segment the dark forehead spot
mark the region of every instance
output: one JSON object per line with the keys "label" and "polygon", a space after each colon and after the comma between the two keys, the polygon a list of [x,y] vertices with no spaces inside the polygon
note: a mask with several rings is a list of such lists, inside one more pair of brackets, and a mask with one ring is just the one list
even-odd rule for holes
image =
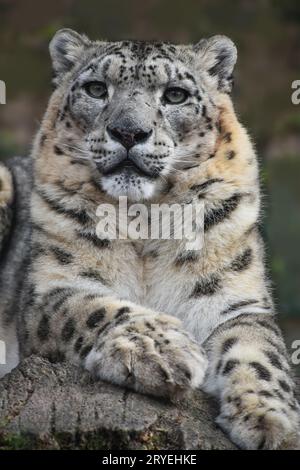
{"label": "dark forehead spot", "polygon": [[188,72],[185,73],[185,78],[191,81],[195,84],[196,84],[196,81],[193,75]]}
{"label": "dark forehead spot", "polygon": [[177,53],[177,49],[176,45],[170,43],[157,41],[145,41],[131,40],[127,40],[120,43],[117,43],[113,46],[114,43],[108,47],[105,52],[106,56],[110,55],[115,56],[121,58],[124,65],[130,60],[143,60],[151,56],[152,59],[155,60],[160,58],[165,59],[174,60],[174,57]]}
{"label": "dark forehead spot", "polygon": [[106,78],[107,72],[111,64],[112,60],[113,59],[109,58],[104,62],[102,69],[102,71],[104,78]]}

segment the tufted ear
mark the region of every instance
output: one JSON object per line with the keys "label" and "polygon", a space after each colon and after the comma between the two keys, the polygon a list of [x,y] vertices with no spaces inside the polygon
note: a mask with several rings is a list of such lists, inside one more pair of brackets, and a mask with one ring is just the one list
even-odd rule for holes
{"label": "tufted ear", "polygon": [[231,93],[233,80],[232,76],[234,67],[237,59],[237,49],[235,45],[227,36],[217,35],[209,39],[203,39],[193,47],[199,56],[200,60],[200,66],[206,70],[212,78],[216,80],[216,83],[219,90],[227,93]]}
{"label": "tufted ear", "polygon": [[78,33],[70,29],[62,29],[57,31],[50,43],[49,47],[50,53],[52,60],[55,77],[58,77],[69,71],[75,64],[80,57],[84,49],[88,47],[92,43],[85,35],[81,35]]}

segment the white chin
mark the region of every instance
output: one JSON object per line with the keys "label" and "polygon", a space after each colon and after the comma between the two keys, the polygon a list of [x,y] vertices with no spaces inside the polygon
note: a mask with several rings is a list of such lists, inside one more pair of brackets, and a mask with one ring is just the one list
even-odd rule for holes
{"label": "white chin", "polygon": [[132,178],[122,178],[122,175],[111,175],[107,176],[102,176],[101,181],[101,185],[103,190],[110,196],[116,199],[121,196],[127,196],[128,199],[132,201],[148,200],[152,198],[155,192],[156,187],[156,183],[144,177],[138,176],[136,180]]}

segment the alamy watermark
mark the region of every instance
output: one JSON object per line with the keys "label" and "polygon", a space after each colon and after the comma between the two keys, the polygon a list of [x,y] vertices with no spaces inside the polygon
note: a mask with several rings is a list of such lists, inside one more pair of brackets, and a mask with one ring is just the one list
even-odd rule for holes
{"label": "alamy watermark", "polygon": [[291,347],[294,351],[291,355],[291,361],[293,365],[299,365],[300,363],[300,340],[294,340],[291,346]]}
{"label": "alamy watermark", "polygon": [[129,204],[126,196],[120,196],[117,205],[109,204],[102,204],[98,206],[96,214],[99,219],[96,229],[96,234],[101,239],[118,240],[183,240],[186,242],[185,246],[187,250],[200,250],[203,245],[204,223],[204,202],[200,201],[196,203],[191,202],[183,204],[176,203],[172,204],[150,204],[148,205],[140,203]]}
{"label": "alamy watermark", "polygon": [[6,363],[6,345],[4,341],[2,340],[0,340],[0,365],[5,365]]}
{"label": "alamy watermark", "polygon": [[[2,340],[0,340],[0,365],[5,365],[6,363],[6,345],[4,341]],[[0,104],[6,104],[6,86],[4,81],[0,80]]]}
{"label": "alamy watermark", "polygon": [[300,80],[294,80],[291,86],[294,91],[291,96],[291,100],[294,105],[299,105],[300,103]]}
{"label": "alamy watermark", "polygon": [[0,104],[6,104],[6,85],[4,81],[0,80]]}

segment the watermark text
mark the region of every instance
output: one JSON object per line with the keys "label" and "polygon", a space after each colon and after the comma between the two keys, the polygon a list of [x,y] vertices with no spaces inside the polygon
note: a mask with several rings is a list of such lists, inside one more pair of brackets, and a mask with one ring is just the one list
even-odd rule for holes
{"label": "watermark text", "polygon": [[101,239],[118,240],[185,240],[187,250],[200,250],[203,245],[204,223],[204,204],[201,200],[196,203],[191,202],[183,204],[176,203],[170,204],[153,204],[147,205],[140,203],[129,204],[126,196],[119,197],[118,205],[108,204],[102,204],[98,206],[96,214],[99,219],[96,229],[96,234]]}
{"label": "watermark text", "polygon": [[300,80],[294,80],[292,83],[292,89],[295,90],[292,94],[291,96],[291,100],[294,105],[299,105],[300,103]]}
{"label": "watermark text", "polygon": [[0,104],[6,104],[6,86],[4,81],[0,80]]}
{"label": "watermark text", "polygon": [[292,364],[297,365],[299,365],[300,363],[300,340],[294,340],[291,346],[291,347],[294,351],[291,356],[291,360]]}
{"label": "watermark text", "polygon": [[6,363],[6,345],[4,341],[2,340],[0,340],[0,365],[5,365]]}

